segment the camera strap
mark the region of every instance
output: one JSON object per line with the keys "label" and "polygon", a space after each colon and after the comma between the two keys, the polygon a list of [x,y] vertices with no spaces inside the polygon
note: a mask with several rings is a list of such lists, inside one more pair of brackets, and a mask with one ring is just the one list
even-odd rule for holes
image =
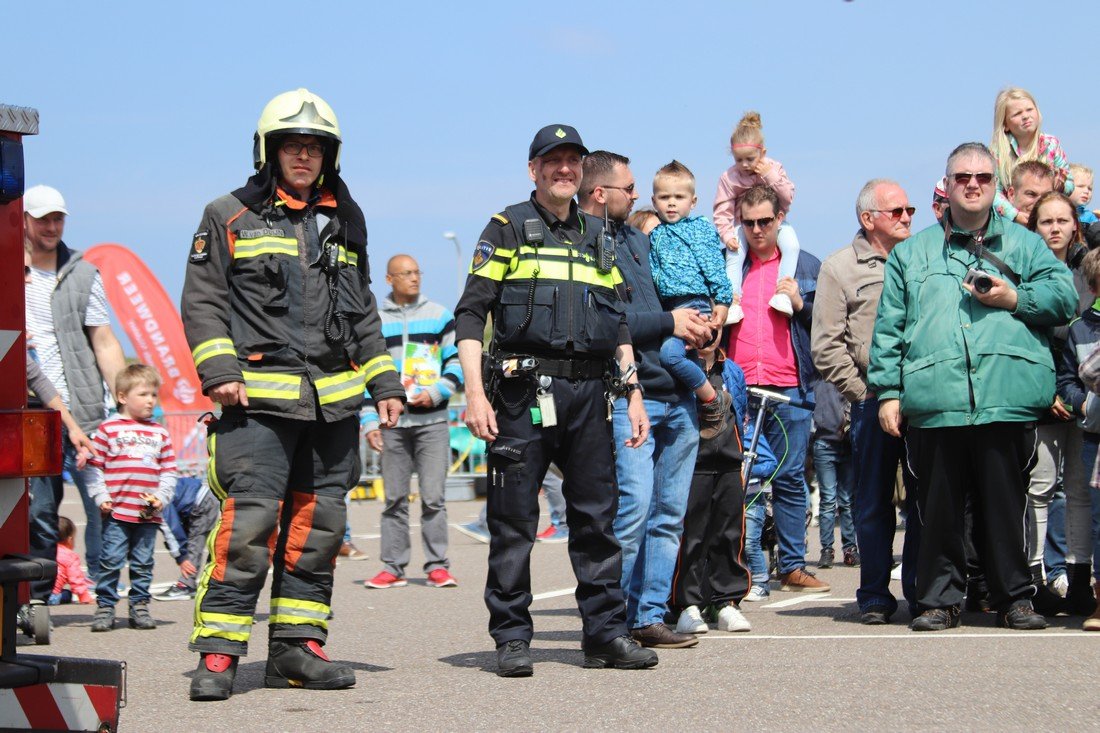
{"label": "camera strap", "polygon": [[991,253],[972,237],[968,237],[967,242],[964,246],[966,250],[972,253],[981,261],[986,260],[993,264],[1002,275],[1016,287],[1020,286],[1020,278],[1005,262],[995,255]]}

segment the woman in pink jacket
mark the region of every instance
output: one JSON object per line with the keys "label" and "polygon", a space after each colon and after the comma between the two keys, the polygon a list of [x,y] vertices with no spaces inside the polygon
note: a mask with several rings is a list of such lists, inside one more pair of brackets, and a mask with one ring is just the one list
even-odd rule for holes
{"label": "woman in pink jacket", "polygon": [[[734,299],[726,320],[727,324],[738,323],[744,316],[740,306],[745,248],[739,245],[744,239],[739,206],[741,197],[751,186],[764,184],[777,193],[783,212],[787,213],[793,200],[794,187],[780,162],[766,157],[760,114],[751,110],[743,116],[732,133],[730,143],[735,162],[720,178],[714,205],[714,223],[727,250],[726,268],[732,287]],[[795,230],[785,221],[779,229],[778,244],[781,255],[778,278],[793,277],[800,249]],[[769,301],[769,306],[789,316],[793,315],[793,307],[788,295],[776,293]]]}

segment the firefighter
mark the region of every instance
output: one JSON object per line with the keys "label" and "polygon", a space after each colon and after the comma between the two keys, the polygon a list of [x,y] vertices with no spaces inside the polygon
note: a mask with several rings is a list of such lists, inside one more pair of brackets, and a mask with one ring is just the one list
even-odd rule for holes
{"label": "firefighter", "polygon": [[[487,516],[491,540],[485,600],[490,613],[489,631],[497,646],[498,676],[521,677],[533,674],[529,648],[532,632],[529,558],[538,522],[538,489],[551,460],[563,470],[570,539],[569,550],[578,582],[577,599],[583,621],[584,667],[636,669],[656,665],[657,654],[641,647],[628,635],[624,597],[620,586],[621,552],[611,527],[618,506],[609,405],[621,390],[627,393],[632,432],[626,450],[645,443],[648,427],[623,309],[617,291],[623,280],[613,261],[613,244],[603,237],[603,222],[579,210],[574,198],[582,181],[582,157],[588,153],[574,127],[553,124],[538,131],[529,149],[529,174],[536,187],[532,197],[493,216],[477,244],[465,290],[456,309],[456,331],[460,360],[467,383],[467,424],[475,436],[489,442]],[[482,336],[489,312],[493,314],[493,334],[485,369],[482,363]]]}
{"label": "firefighter", "polygon": [[321,648],[327,637],[334,564],[345,529],[345,494],[359,481],[358,416],[366,386],[374,397],[382,426],[392,427],[403,408],[404,392],[380,332],[380,321],[370,289],[364,216],[339,175],[341,136],[335,113],[320,97],[300,89],[275,96],[262,111],[254,140],[254,164],[257,171],[243,187],[208,204],[190,249],[182,306],[183,323],[205,394],[222,406],[221,415],[209,425],[209,484],[221,502],[221,516],[208,541],[210,559],[200,577],[190,648],[202,655],[191,685],[191,700],[224,700],[230,696],[239,657],[246,655],[258,596],[273,561],[266,686],[337,690],[356,683],[352,668],[329,661]]}

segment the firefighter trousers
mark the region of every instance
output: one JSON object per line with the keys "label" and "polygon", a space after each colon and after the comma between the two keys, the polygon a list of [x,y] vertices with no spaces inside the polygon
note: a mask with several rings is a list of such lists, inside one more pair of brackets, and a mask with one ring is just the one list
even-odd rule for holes
{"label": "firefighter trousers", "polygon": [[269,621],[269,639],[313,639],[324,643],[327,635],[335,560],[345,531],[346,514],[345,495],[359,479],[358,422],[354,416],[333,423],[297,420],[227,408],[220,419],[209,428],[209,456],[208,477],[211,489],[221,502],[221,515],[207,542],[208,560],[200,578],[196,596],[195,627],[190,640],[190,650],[241,656],[246,654],[257,601],[272,562],[274,566]]}

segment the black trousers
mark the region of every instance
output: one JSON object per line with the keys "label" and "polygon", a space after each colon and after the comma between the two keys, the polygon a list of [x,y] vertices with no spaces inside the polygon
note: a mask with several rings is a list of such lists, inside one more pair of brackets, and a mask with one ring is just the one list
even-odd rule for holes
{"label": "black trousers", "polygon": [[681,609],[693,605],[699,606],[708,604],[721,605],[731,601],[739,603],[748,591],[750,580],[744,557],[744,508],[745,496],[740,470],[718,474],[696,473],[693,477],[689,494],[676,572],[673,580],[671,606]]}
{"label": "black trousers", "polygon": [[584,644],[597,646],[627,633],[624,595],[621,589],[621,550],[612,529],[618,503],[612,433],[602,379],[570,380],[554,378],[551,387],[557,414],[557,425],[549,428],[533,424],[531,408],[535,403],[534,383],[526,378],[504,379],[495,405],[499,435],[488,449],[487,523],[491,536],[485,599],[490,614],[489,631],[497,645],[513,640],[532,640],[530,555],[535,539],[539,509],[537,495],[550,462],[562,468],[569,532],[568,551],[577,581],[576,599],[582,617]]}
{"label": "black trousers", "polygon": [[971,491],[976,525],[973,536],[984,563],[992,607],[1002,611],[1013,601],[1030,597],[1035,593],[1027,563],[1025,526],[1028,478],[1035,452],[1035,432],[1032,423],[997,423],[966,427],[909,429],[907,440],[911,467],[916,471],[918,487],[917,510],[922,529],[917,572],[917,600],[920,611],[961,604],[965,591],[967,560],[965,521],[967,492]]}

